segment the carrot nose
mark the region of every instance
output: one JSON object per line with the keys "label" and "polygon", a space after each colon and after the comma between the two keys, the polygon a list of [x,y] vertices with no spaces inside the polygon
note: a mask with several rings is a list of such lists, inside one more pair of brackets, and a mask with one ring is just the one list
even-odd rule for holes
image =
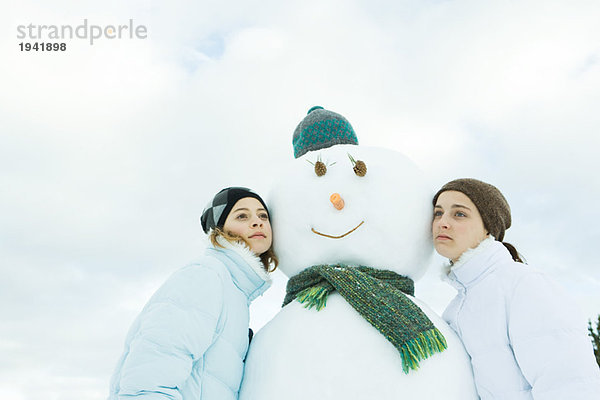
{"label": "carrot nose", "polygon": [[345,204],[343,199],[340,194],[336,193],[335,193],[330,196],[330,201],[336,209],[341,210],[343,209]]}

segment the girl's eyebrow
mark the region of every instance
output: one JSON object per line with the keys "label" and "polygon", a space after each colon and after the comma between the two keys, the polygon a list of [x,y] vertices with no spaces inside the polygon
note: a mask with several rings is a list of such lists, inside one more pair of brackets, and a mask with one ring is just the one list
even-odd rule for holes
{"label": "girl's eyebrow", "polygon": [[[243,211],[250,211],[250,209],[248,208],[247,208],[242,207],[238,208],[232,211],[232,212]],[[262,208],[260,208],[256,210],[257,212],[260,211],[266,211],[266,209]]]}
{"label": "girl's eyebrow", "polygon": [[[470,211],[472,210],[468,207],[460,204],[454,204],[450,207],[453,208],[463,208]],[[435,205],[434,209],[435,208],[438,208],[443,209],[443,207],[439,205]]]}
{"label": "girl's eyebrow", "polygon": [[463,208],[470,211],[471,209],[469,207],[459,204],[453,204],[451,208]]}

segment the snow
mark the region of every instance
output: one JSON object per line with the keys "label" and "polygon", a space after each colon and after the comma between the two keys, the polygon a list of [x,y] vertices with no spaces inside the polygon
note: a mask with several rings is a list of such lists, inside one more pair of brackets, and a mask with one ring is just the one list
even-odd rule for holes
{"label": "snow", "polygon": [[[280,260],[280,270],[289,277],[312,265],[341,263],[387,269],[417,279],[424,274],[430,262],[432,251],[430,235],[432,188],[427,177],[405,156],[387,149],[348,145],[337,145],[326,149],[310,152],[290,164],[273,187],[269,202],[273,223],[275,249]],[[396,398],[466,400],[476,397],[469,358],[458,338],[439,316],[420,300],[413,299],[446,337],[448,349],[420,362],[420,369],[405,374],[402,369],[401,357],[394,346],[361,316],[337,293],[332,293],[324,310],[306,309],[295,300],[285,307],[254,336],[248,355],[240,395],[240,400],[301,399],[312,398],[333,400],[338,399]],[[361,178],[354,173],[348,155],[367,164],[367,174]],[[323,160],[328,166],[327,173],[319,178],[308,161]],[[345,205],[340,211],[328,200],[334,192],[342,196]],[[362,222],[359,228],[338,239],[315,234],[313,229],[331,236],[342,236]]]}

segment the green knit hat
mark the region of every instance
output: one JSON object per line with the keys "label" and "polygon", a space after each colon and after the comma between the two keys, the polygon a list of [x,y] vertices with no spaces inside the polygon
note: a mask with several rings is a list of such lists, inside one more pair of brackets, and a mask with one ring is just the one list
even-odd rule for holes
{"label": "green knit hat", "polygon": [[327,148],[339,144],[351,144],[358,145],[358,141],[354,130],[348,121],[341,115],[331,111],[327,110],[320,106],[315,106],[310,108],[306,116],[299,124],[294,131],[293,138],[294,157],[298,158],[310,151]]}
{"label": "green knit hat", "polygon": [[494,236],[499,241],[503,240],[505,232],[511,225],[511,212],[510,207],[507,201],[500,191],[494,186],[476,179],[466,178],[451,181],[444,185],[436,194],[433,199],[434,208],[440,194],[445,191],[457,191],[463,193],[474,203],[482,218],[484,225],[488,232]]}

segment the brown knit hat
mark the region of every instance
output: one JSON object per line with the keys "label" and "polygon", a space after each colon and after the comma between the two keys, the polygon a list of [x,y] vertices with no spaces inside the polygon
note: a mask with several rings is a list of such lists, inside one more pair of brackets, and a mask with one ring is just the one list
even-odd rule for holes
{"label": "brown knit hat", "polygon": [[510,207],[504,196],[495,186],[475,179],[467,178],[453,180],[444,185],[436,194],[433,199],[433,205],[435,206],[438,198],[441,193],[445,191],[457,191],[466,195],[476,206],[482,218],[485,228],[499,241],[503,240],[505,232],[511,225],[511,214]]}

